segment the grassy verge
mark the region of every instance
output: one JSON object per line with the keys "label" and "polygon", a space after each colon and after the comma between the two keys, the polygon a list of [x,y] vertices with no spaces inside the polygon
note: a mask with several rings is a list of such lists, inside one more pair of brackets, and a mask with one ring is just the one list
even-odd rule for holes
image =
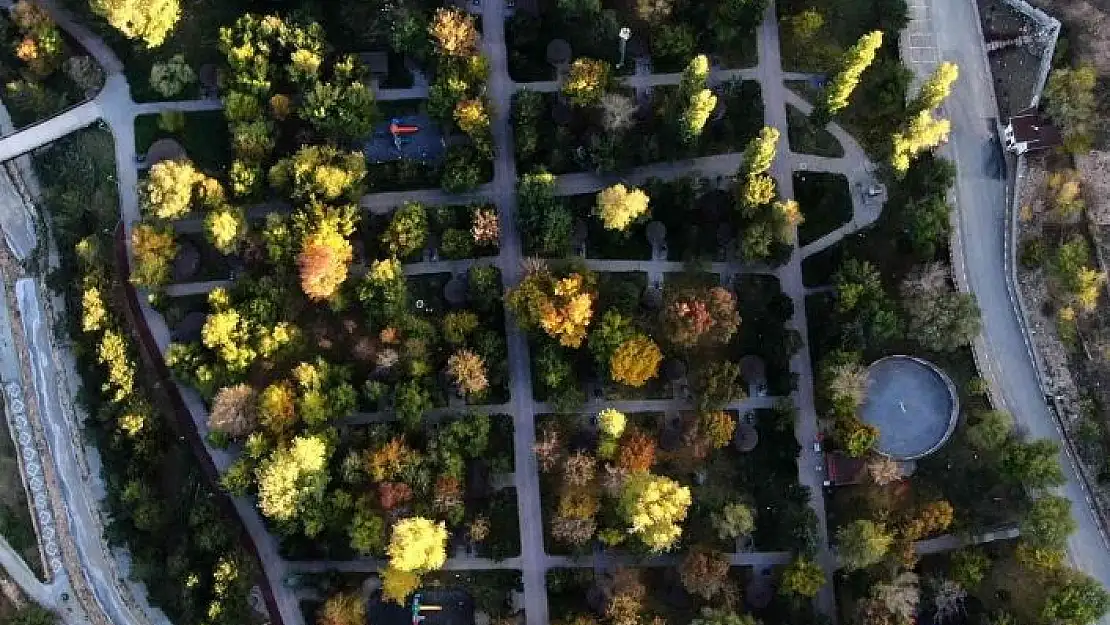
{"label": "grassy verge", "polygon": [[833,231],[851,220],[853,211],[851,193],[847,179],[844,175],[824,172],[799,171],[793,173],[795,196],[801,207],[805,220],[799,227],[798,233],[800,245],[805,245]]}
{"label": "grassy verge", "polygon": [[[43,575],[42,564],[29,506],[21,480],[18,462],[18,451],[7,432],[0,432],[0,533],[19,554],[31,569],[42,579]],[[6,423],[3,413],[3,406],[0,404],[0,422]]]}
{"label": "grassy verge", "polygon": [[180,143],[191,160],[206,173],[215,174],[226,171],[231,161],[231,153],[228,139],[229,133],[223,111],[207,111],[185,114],[185,128],[179,133],[169,133],[158,126],[159,115],[145,115],[135,118],[136,153],[144,156],[152,144],[159,139],[170,138]]}
{"label": "grassy verge", "polygon": [[790,148],[793,152],[833,158],[840,158],[844,156],[844,149],[836,138],[827,129],[815,127],[810,121],[808,117],[795,107],[787,104],[788,136]]}

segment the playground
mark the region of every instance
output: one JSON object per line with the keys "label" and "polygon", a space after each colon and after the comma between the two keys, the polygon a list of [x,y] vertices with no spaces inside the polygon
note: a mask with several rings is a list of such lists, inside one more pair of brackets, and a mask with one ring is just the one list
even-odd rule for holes
{"label": "playground", "polygon": [[402,606],[378,598],[370,603],[367,614],[367,622],[380,625],[473,625],[475,609],[473,600],[467,592],[459,589],[438,588],[422,590],[414,594],[408,602]]}
{"label": "playground", "polygon": [[365,142],[364,151],[368,162],[377,163],[404,159],[429,163],[440,159],[445,148],[443,136],[438,127],[427,114],[416,114],[389,118],[374,128],[373,135]]}
{"label": "playground", "polygon": [[910,460],[927,456],[941,447],[954,430],[959,410],[958,399],[954,386],[945,374],[929,362],[911,356],[890,356],[874,362],[868,369],[869,387],[861,412],[862,420],[880,429],[876,451],[898,460]]}

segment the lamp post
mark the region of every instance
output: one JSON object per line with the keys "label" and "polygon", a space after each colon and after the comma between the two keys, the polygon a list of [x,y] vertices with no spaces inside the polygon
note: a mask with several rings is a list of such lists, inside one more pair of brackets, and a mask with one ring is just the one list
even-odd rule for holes
{"label": "lamp post", "polygon": [[619,46],[620,56],[620,60],[616,67],[619,69],[623,66],[625,59],[627,41],[631,38],[631,30],[627,27],[622,27],[619,31],[618,35],[620,40]]}

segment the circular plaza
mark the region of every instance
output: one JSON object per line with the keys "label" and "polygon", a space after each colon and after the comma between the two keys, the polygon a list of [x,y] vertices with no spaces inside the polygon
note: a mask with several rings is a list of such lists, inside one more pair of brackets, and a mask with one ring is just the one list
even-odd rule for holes
{"label": "circular plaza", "polygon": [[913,460],[932,454],[945,443],[955,428],[959,410],[959,401],[954,385],[945,373],[929,362],[918,358],[898,355],[886,357],[876,361],[868,368],[868,388],[866,398],[861,408],[862,421],[879,428],[880,436],[875,448],[877,452],[898,460]]}

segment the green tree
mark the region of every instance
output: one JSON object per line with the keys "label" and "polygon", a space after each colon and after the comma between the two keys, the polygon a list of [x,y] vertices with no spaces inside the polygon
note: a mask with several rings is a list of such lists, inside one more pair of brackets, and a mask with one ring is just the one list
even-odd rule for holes
{"label": "green tree", "polygon": [[149,49],[161,46],[180,17],[180,0],[90,0],[90,8],[115,28],[131,39],[140,39]]}
{"label": "green tree", "polygon": [[389,250],[391,254],[402,258],[411,255],[424,247],[428,231],[427,211],[423,205],[415,202],[407,202],[399,208],[395,210],[388,226],[381,238],[382,242]]}
{"label": "green tree", "polygon": [[432,409],[434,405],[431,395],[420,380],[415,379],[399,383],[394,394],[394,410],[399,420],[409,429],[416,429],[420,426],[424,413]]}
{"label": "green tree", "polygon": [[1100,582],[1082,573],[1064,568],[1058,575],[1058,579],[1051,583],[1041,616],[1043,622],[1064,625],[1087,625],[1101,619],[1110,608],[1110,597]]}
{"label": "green tree", "polygon": [[605,311],[597,323],[593,324],[588,337],[588,346],[597,366],[607,372],[610,359],[619,346],[635,335],[636,331],[630,319],[615,308],[610,308]]}
{"label": "green tree", "polygon": [[991,566],[991,561],[981,549],[971,548],[964,548],[952,553],[949,574],[953,581],[968,589],[976,589],[986,576]]}
{"label": "green tree", "polygon": [[1014,483],[1023,485],[1028,488],[1039,489],[1062,485],[1065,480],[1059,461],[1059,445],[1048,439],[1039,439],[1029,442],[1011,440],[1003,450],[1000,469],[1005,477]]}
{"label": "green tree", "polygon": [[543,171],[521,176],[517,190],[518,206],[518,216],[526,248],[547,256],[562,256],[569,248],[573,224],[573,216],[565,204],[556,198],[554,192],[554,176],[549,173]]}
{"label": "green tree", "polygon": [[196,81],[196,74],[188,64],[183,54],[178,53],[171,57],[167,61],[155,63],[151,69],[149,80],[151,87],[165,98],[170,98],[181,94],[185,89]]}
{"label": "green tree", "polygon": [[905,278],[901,286],[902,301],[908,322],[907,335],[913,337],[929,350],[951,352],[968,345],[979,334],[981,326],[979,311],[974,295],[955,291],[949,287],[947,270],[939,264],[931,263],[916,270]]}
{"label": "green tree", "polygon": [[858,84],[863,73],[872,63],[883,41],[883,31],[873,31],[863,35],[852,48],[847,51],[841,60],[839,72],[835,75],[826,88],[824,107],[828,113],[835,113],[847,107],[851,95]]}
{"label": "green tree", "polygon": [[1010,413],[999,410],[987,410],[976,414],[973,421],[967,430],[966,434],[969,444],[981,451],[992,451],[1002,449],[1012,433],[1014,422]]}
{"label": "green tree", "polygon": [[241,242],[245,239],[247,230],[247,223],[242,210],[228,205],[224,205],[211,210],[204,218],[205,234],[208,239],[221,254],[230,254],[235,252]]}
{"label": "green tree", "polygon": [[378,556],[385,552],[385,526],[383,518],[370,507],[368,503],[356,507],[354,514],[348,527],[348,533],[351,548],[360,554],[366,556]]}
{"label": "green tree", "polygon": [[1066,295],[1065,299],[1087,312],[1093,310],[1097,302],[1098,296],[1106,279],[1104,274],[1090,267],[1091,257],[1089,246],[1085,238],[1081,235],[1076,234],[1057,248],[1056,254],[1049,266],[1051,276],[1058,287]]}
{"label": "green tree", "polygon": [[718,535],[723,540],[734,540],[751,535],[755,527],[755,513],[751,506],[740,502],[732,502],[723,506],[720,512],[712,516],[712,524]]}
{"label": "green tree", "polygon": [[745,396],[740,375],[740,366],[730,361],[710,360],[695,371],[693,382],[693,390],[695,397],[695,405],[698,410],[704,412],[723,408],[736,399],[741,399]]}
{"label": "green tree", "polygon": [[562,85],[562,92],[572,103],[578,106],[593,106],[599,103],[608,86],[610,79],[610,65],[604,61],[587,58],[578,58],[572,62]]}
{"label": "green tree", "polygon": [[441,188],[448,193],[463,193],[477,188],[482,180],[482,171],[480,167],[478,155],[472,147],[459,145],[448,148],[445,158],[443,174],[441,180]]}
{"label": "green tree", "polygon": [[798,556],[793,559],[782,572],[779,593],[789,597],[814,598],[827,581],[825,574],[819,564],[802,556]]}
{"label": "green tree", "polygon": [[1078,67],[1057,69],[1050,74],[1044,91],[1045,107],[1048,114],[1063,128],[1065,146],[1071,153],[1079,153],[1089,150],[1093,138],[1097,107],[1095,95],[1097,76],[1095,68],[1090,65],[1083,65]]}
{"label": "green tree", "polygon": [[356,140],[364,138],[370,134],[374,126],[381,118],[373,93],[367,85],[359,80],[345,84],[337,83],[316,83],[311,90],[306,93],[299,112],[300,116],[319,132],[330,138]]}
{"label": "green tree", "polygon": [[1066,547],[1068,537],[1078,527],[1071,514],[1071,504],[1068,499],[1054,494],[1044,494],[1033,501],[1021,522],[1021,535],[1024,542],[1035,548],[1058,550],[1063,551]]}
{"label": "green tree", "polygon": [[833,276],[833,282],[837,295],[836,308],[843,333],[853,346],[872,346],[892,339],[898,336],[901,324],[892,302],[885,290],[880,273],[871,263],[848,258]]}
{"label": "green tree", "polygon": [[836,534],[838,556],[842,567],[849,571],[863,569],[879,562],[887,554],[893,541],[893,537],[888,533],[883,525],[866,519],[858,519],[840,528]]}
{"label": "green tree", "polygon": [[294,155],[279,161],[269,170],[269,181],[272,186],[286,193],[299,202],[331,202],[339,200],[357,201],[364,191],[363,183],[366,172],[366,157],[360,152],[345,152],[331,146],[312,145],[301,147]]}
{"label": "green tree", "polygon": [[716,609],[708,607],[703,607],[699,617],[690,621],[690,625],[758,625],[758,621],[750,614],[738,614],[732,611],[725,609]]}
{"label": "green tree", "polygon": [[57,615],[43,607],[35,603],[26,603],[3,621],[4,625],[54,625],[59,622]]}

